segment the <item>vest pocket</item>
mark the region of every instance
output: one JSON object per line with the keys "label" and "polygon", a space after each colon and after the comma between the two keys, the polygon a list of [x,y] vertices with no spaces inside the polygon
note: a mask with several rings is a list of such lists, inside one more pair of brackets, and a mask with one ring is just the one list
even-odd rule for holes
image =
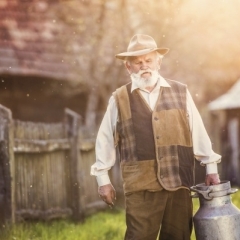
{"label": "vest pocket", "polygon": [[133,192],[145,190],[154,191],[158,191],[162,189],[162,188],[157,178],[157,165],[156,160],[143,160],[141,161],[121,162],[121,168],[123,183],[124,193],[127,194]]}

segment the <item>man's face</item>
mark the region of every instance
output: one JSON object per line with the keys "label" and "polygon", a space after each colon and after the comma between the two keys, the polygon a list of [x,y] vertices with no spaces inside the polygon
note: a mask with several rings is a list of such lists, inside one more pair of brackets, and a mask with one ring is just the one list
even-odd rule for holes
{"label": "man's face", "polygon": [[138,56],[134,57],[131,57],[126,63],[126,67],[131,75],[132,73],[136,74],[140,72],[140,77],[143,79],[147,79],[152,76],[152,73],[149,71],[148,70],[156,71],[160,68],[160,64],[161,64],[160,60],[157,56],[156,52],[152,52],[145,55]]}

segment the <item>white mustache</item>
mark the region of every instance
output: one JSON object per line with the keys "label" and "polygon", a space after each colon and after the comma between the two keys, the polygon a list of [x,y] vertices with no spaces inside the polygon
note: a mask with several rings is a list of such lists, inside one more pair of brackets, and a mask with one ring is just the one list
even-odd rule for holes
{"label": "white mustache", "polygon": [[151,73],[152,75],[153,71],[149,69],[145,70],[139,70],[139,72],[137,73],[133,73],[131,74],[137,77],[142,77],[140,76],[144,73]]}

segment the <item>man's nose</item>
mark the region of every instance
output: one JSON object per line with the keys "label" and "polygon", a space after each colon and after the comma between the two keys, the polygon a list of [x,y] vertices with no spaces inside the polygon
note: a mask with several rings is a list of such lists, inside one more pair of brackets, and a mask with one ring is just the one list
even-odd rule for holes
{"label": "man's nose", "polygon": [[148,66],[146,62],[142,62],[141,67],[142,70],[144,70],[148,69]]}

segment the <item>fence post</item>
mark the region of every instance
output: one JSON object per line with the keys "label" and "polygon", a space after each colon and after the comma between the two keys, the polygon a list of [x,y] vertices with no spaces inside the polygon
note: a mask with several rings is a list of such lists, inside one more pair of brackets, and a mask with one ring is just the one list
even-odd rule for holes
{"label": "fence post", "polygon": [[73,219],[76,220],[82,220],[84,219],[85,211],[84,194],[83,177],[81,173],[79,170],[81,166],[81,156],[79,146],[79,131],[81,123],[81,116],[69,109],[65,109],[65,115],[67,131],[67,134],[70,141],[70,158],[71,164],[70,162],[71,186],[71,205],[73,213]]}
{"label": "fence post", "polygon": [[4,106],[0,105],[0,221],[1,227],[8,223],[15,223],[15,195],[14,166],[14,154],[13,149],[14,145],[13,130],[12,115],[11,111]]}

